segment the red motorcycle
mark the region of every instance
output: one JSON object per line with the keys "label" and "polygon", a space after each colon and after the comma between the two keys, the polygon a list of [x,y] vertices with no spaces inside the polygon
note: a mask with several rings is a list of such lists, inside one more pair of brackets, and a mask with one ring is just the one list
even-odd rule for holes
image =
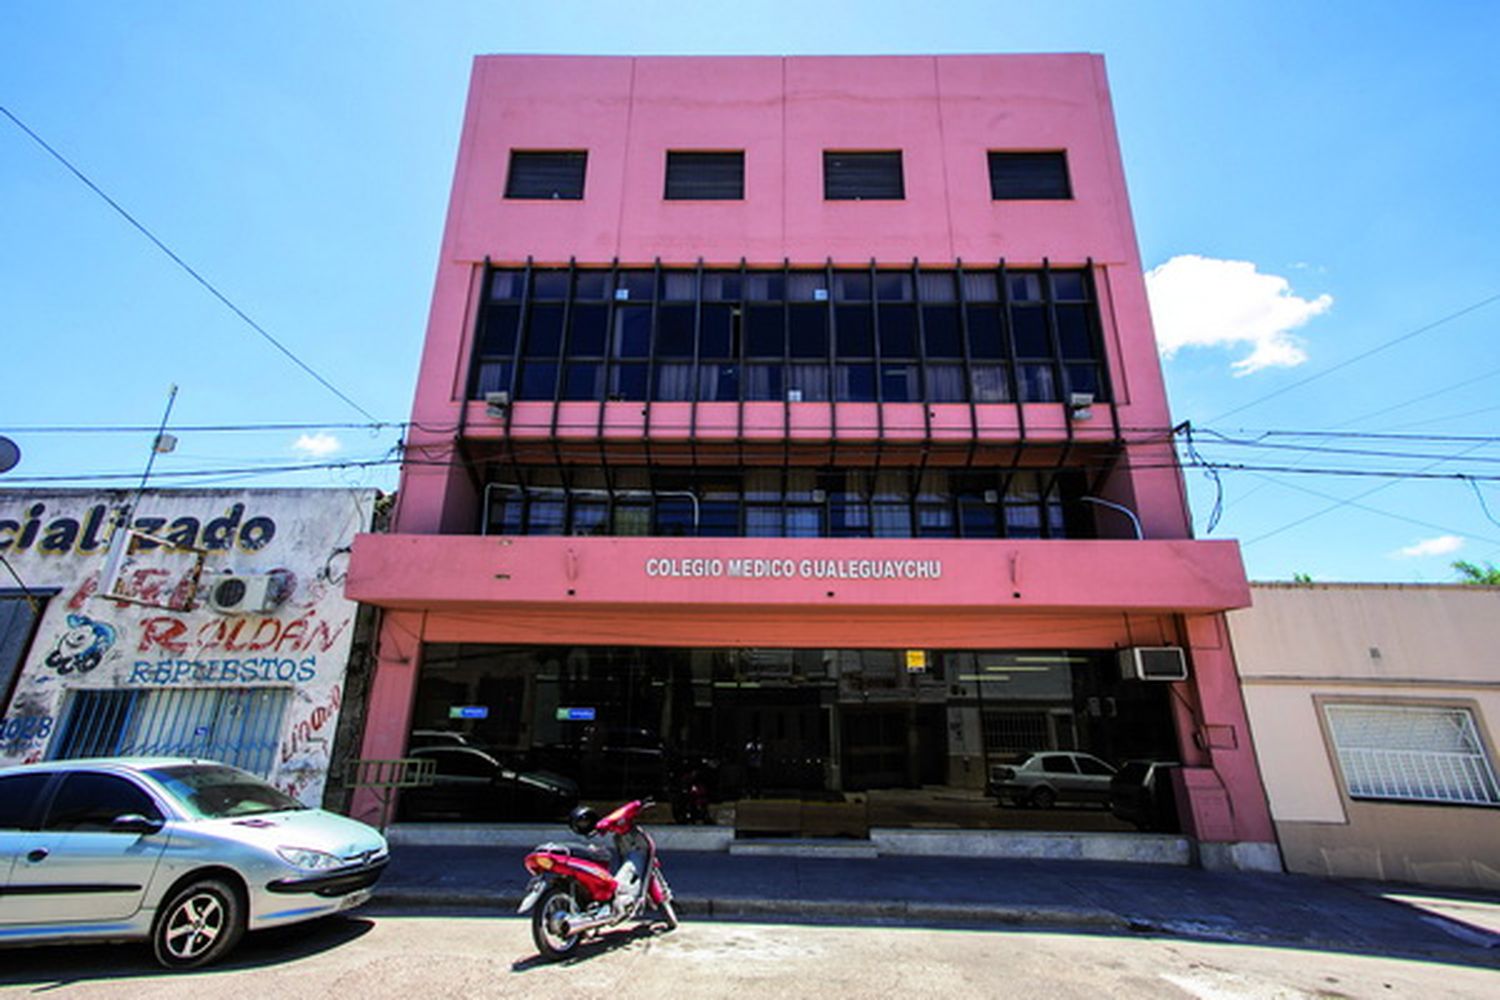
{"label": "red motorcycle", "polygon": [[641,918],[648,905],[659,911],[669,930],[679,926],[670,889],[663,874],[653,839],[636,823],[641,812],[653,804],[651,800],[637,800],[622,805],[603,817],[585,805],[572,810],[568,826],[583,838],[613,836],[614,850],[620,862],[612,874],[610,851],[592,844],[542,843],[526,856],[523,864],[533,877],[517,912],[532,911],[533,938],[542,957],[554,960],[566,957],[585,939],[602,930]]}

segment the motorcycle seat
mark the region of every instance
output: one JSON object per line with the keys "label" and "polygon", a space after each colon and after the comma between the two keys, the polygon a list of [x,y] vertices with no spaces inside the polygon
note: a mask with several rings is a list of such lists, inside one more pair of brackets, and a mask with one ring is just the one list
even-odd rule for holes
{"label": "motorcycle seat", "polygon": [[612,860],[610,851],[606,847],[580,842],[550,842],[539,845],[535,848],[536,852],[554,853],[572,857],[578,857],[607,864]]}

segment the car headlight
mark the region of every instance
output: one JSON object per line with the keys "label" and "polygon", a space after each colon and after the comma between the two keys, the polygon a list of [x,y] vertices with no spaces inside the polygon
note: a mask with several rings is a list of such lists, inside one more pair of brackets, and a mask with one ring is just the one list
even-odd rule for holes
{"label": "car headlight", "polygon": [[342,860],[336,856],[325,852],[297,847],[283,846],[277,848],[277,854],[286,862],[294,867],[310,871],[324,871],[342,866]]}

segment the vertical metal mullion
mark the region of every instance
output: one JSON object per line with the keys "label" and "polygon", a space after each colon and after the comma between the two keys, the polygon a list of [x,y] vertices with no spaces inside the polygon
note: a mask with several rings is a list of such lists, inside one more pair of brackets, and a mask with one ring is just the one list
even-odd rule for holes
{"label": "vertical metal mullion", "polygon": [[556,363],[550,427],[550,436],[555,445],[558,433],[562,386],[564,382],[565,360],[569,354],[571,335],[571,315],[575,297],[576,265],[576,258],[570,256],[568,266],[567,290],[564,299],[562,327]]}
{"label": "vertical metal mullion", "polygon": [[870,306],[876,380],[877,436],[867,490],[863,499],[867,512],[867,523],[870,537],[875,537],[874,522],[874,496],[885,444],[884,423],[883,358],[880,333],[877,261],[872,257],[869,264],[870,282],[869,302]]}
{"label": "vertical metal mullion", "polygon": [[[979,433],[977,417],[977,405],[974,395],[973,372],[969,325],[967,319],[967,303],[962,258],[957,260],[954,275],[961,341],[963,354],[964,390],[968,405],[971,427],[971,431],[965,464],[965,468],[972,468],[977,452]],[[958,537],[962,537],[961,525],[955,525],[960,528]]]}
{"label": "vertical metal mullion", "polygon": [[[509,390],[509,397],[513,404],[518,398],[518,384],[526,342],[529,337],[529,322],[532,300],[532,288],[533,258],[528,254],[523,272],[523,286],[516,341],[513,351]],[[510,426],[507,420],[507,433]]]}
{"label": "vertical metal mullion", "polygon": [[1085,278],[1084,283],[1090,309],[1089,314],[1092,338],[1097,355],[1097,365],[1103,394],[1109,405],[1114,441],[1119,444],[1123,438],[1117,402],[1110,369],[1110,354],[1104,334],[1103,314],[1095,274],[1095,261],[1090,256],[1086,261]]}
{"label": "vertical metal mullion", "polygon": [[[784,469],[790,462],[792,428],[791,423],[790,377],[793,371],[792,353],[790,349],[790,317],[792,309],[790,289],[790,280],[791,272],[789,258],[783,258],[782,327],[783,353],[782,391],[783,401],[783,455],[782,464]],[[784,529],[784,508],[783,510],[783,533]]]}
{"label": "vertical metal mullion", "polygon": [[704,264],[703,257],[697,259],[695,279],[693,334],[693,355],[691,377],[692,383],[691,396],[689,440],[690,459],[692,467],[697,468],[697,422],[698,408],[701,397],[702,357],[702,326],[703,304]]}
{"label": "vertical metal mullion", "polygon": [[924,421],[924,450],[930,447],[933,439],[932,434],[931,388],[927,376],[927,347],[925,339],[925,321],[920,283],[921,272],[918,259],[913,257],[911,274],[913,279],[913,308],[916,316],[917,332],[917,356],[919,371],[920,399]]}
{"label": "vertical metal mullion", "polygon": [[653,404],[655,392],[655,377],[657,365],[658,338],[657,331],[660,307],[662,276],[661,260],[657,256],[654,260],[652,271],[653,281],[648,338],[647,379],[642,440],[645,462],[648,467],[652,464],[651,443]]}
{"label": "vertical metal mullion", "polygon": [[734,335],[739,375],[737,382],[737,423],[735,439],[738,463],[742,468],[744,464],[745,406],[748,382],[748,371],[746,349],[746,331],[748,324],[747,286],[748,282],[748,268],[746,259],[742,257],[740,261],[740,291],[738,309],[738,329]]}
{"label": "vertical metal mullion", "polygon": [[[999,287],[999,302],[1002,333],[1014,404],[1016,410],[1020,440],[1018,448],[1026,443],[1027,433],[1018,357],[1015,342],[1006,261],[1002,258],[998,264],[997,276]],[[1019,460],[1019,452],[1016,458],[1017,465]]]}
{"label": "vertical metal mullion", "polygon": [[1052,365],[1058,388],[1058,401],[1064,411],[1067,440],[1070,446],[1075,434],[1070,403],[1071,387],[1063,361],[1056,316],[1055,299],[1051,277],[1050,260],[1044,256],[1043,261],[1043,283],[1045,316],[1052,356]]}
{"label": "vertical metal mullion", "polygon": [[833,263],[830,256],[825,261],[825,285],[827,297],[826,324],[828,341],[827,362],[828,368],[827,372],[828,400],[830,412],[830,436],[829,459],[831,465],[836,461],[838,442],[838,426],[837,409],[838,405],[836,372],[838,368],[837,353],[837,337]]}
{"label": "vertical metal mullion", "polygon": [[607,408],[610,395],[610,379],[614,362],[616,332],[615,327],[619,301],[616,297],[619,269],[619,260],[616,256],[612,261],[607,285],[608,293],[607,300],[605,350],[602,362],[602,398],[598,402],[596,433],[596,440],[599,446],[601,463],[605,462],[604,434]]}

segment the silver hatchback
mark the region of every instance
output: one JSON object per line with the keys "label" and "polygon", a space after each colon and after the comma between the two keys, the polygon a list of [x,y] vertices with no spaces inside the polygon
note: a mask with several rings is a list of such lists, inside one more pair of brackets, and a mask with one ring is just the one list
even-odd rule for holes
{"label": "silver hatchback", "polygon": [[157,959],[167,967],[184,968],[205,964],[226,955],[246,930],[280,926],[346,910],[365,902],[388,861],[388,846],[379,832],[357,821],[303,805],[248,772],[217,763],[166,758],[72,760],[0,769],[0,944],[79,940],[150,940]]}

